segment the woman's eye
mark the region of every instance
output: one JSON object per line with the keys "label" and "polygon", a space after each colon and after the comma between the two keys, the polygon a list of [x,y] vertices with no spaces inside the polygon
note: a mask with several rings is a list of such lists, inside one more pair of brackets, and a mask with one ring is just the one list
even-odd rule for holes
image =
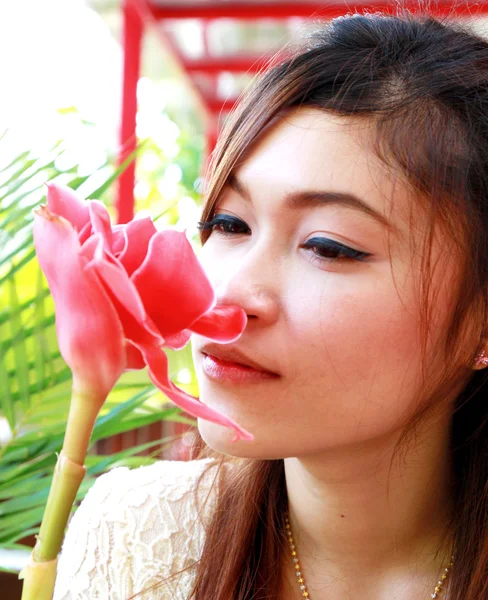
{"label": "woman's eye", "polygon": [[205,231],[216,232],[220,235],[224,235],[247,234],[251,232],[249,228],[242,220],[226,215],[215,215],[213,219],[209,221],[199,221],[197,226],[200,231]]}
{"label": "woman's eye", "polygon": [[332,240],[324,238],[311,238],[304,244],[301,247],[305,249],[311,249],[317,259],[326,261],[331,260],[352,260],[363,261],[372,254],[355,250]]}
{"label": "woman's eye", "polygon": [[[355,250],[333,240],[325,238],[313,237],[300,247],[307,250],[312,250],[313,258],[320,261],[337,261],[350,260],[363,261],[372,254]],[[213,219],[208,221],[198,221],[198,230],[213,232],[223,236],[246,235],[251,233],[250,229],[242,220],[226,215],[215,215]]]}

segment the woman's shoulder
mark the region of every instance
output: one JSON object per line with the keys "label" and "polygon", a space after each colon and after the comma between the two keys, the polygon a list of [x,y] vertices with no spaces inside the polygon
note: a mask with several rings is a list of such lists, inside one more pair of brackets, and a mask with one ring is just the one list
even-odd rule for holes
{"label": "woman's shoulder", "polygon": [[[118,467],[99,477],[89,491],[70,521],[59,560],[54,600],[73,600],[107,598],[124,600],[137,592],[198,561],[203,546],[205,521],[212,513],[216,498],[218,469],[213,458],[192,461],[159,461],[151,465],[133,469]],[[183,575],[178,588],[161,588],[152,598],[186,598],[191,580],[188,575]]]}
{"label": "woman's shoulder", "polygon": [[84,502],[92,502],[103,510],[112,510],[113,505],[139,507],[150,501],[160,499],[178,502],[184,498],[192,496],[201,476],[205,473],[201,483],[201,489],[208,489],[215,478],[216,473],[215,468],[217,463],[212,459],[200,459],[202,460],[184,461],[162,460],[149,465],[133,469],[126,467],[117,467],[99,477],[87,493]]}
{"label": "woman's shoulder", "polygon": [[[72,518],[73,523],[82,518],[84,513],[88,513],[93,521],[108,517],[114,521],[119,514],[124,524],[127,511],[136,514],[146,511],[150,506],[157,506],[168,518],[161,523],[169,527],[170,522],[179,529],[185,526],[187,519],[196,518],[200,509],[195,503],[195,491],[199,492],[197,500],[207,499],[207,505],[211,505],[216,493],[208,495],[209,490],[215,491],[217,482],[212,486],[216,473],[216,462],[212,459],[201,460],[184,461],[161,460],[150,465],[132,469],[125,467],[118,467],[100,476],[89,490],[78,510]],[[196,487],[202,476],[200,486]]]}

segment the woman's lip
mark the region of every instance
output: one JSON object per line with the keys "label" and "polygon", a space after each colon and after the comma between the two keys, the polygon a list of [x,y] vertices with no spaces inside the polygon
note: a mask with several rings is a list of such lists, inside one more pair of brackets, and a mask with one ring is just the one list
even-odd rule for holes
{"label": "woman's lip", "polygon": [[228,361],[203,353],[202,367],[204,372],[210,379],[223,382],[225,381],[237,383],[246,383],[267,381],[279,378],[279,375],[268,372],[259,371],[251,367]]}

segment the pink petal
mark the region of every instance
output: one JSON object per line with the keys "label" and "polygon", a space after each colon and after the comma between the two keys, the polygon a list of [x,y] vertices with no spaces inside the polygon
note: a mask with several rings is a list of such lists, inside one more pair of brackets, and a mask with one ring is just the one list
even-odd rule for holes
{"label": "pink petal", "polygon": [[117,225],[112,228],[112,252],[114,256],[118,257],[118,256],[125,246],[126,242],[126,238],[124,234],[124,230],[125,226],[118,227]]}
{"label": "pink petal", "polygon": [[104,283],[134,317],[137,321],[144,322],[145,314],[144,306],[134,285],[123,268],[114,256],[107,255],[103,248],[103,242],[100,234],[94,234],[82,248],[82,252],[89,260],[84,269],[91,269],[95,270]]}
{"label": "pink petal", "polygon": [[[93,269],[103,283],[111,298],[115,297],[125,309],[153,338],[152,342],[161,345],[164,341],[154,324],[147,315],[139,294],[135,286],[128,276],[124,268],[116,258],[104,252],[100,234],[96,234],[82,247],[82,252],[90,261],[84,269]],[[125,331],[125,312],[119,312],[119,316]],[[95,247],[93,240],[99,240]]]}
{"label": "pink petal", "polygon": [[88,204],[90,219],[94,233],[100,233],[104,242],[104,249],[112,253],[112,231],[109,214],[104,204],[96,200],[91,200]]}
{"label": "pink petal", "polygon": [[149,376],[155,385],[165,393],[168,397],[172,401],[186,412],[198,418],[201,418],[234,429],[235,435],[232,441],[234,442],[240,439],[247,441],[253,440],[254,436],[239,426],[236,422],[215,410],[202,403],[196,398],[188,394],[174,385],[169,379],[168,372],[168,361],[166,355],[161,349],[154,346],[150,346],[138,345],[140,350],[148,367]]}
{"label": "pink petal", "polygon": [[35,211],[34,224],[34,242],[39,263],[46,277],[56,307],[56,328],[60,351],[73,373],[73,386],[79,391],[95,393],[104,400],[125,368],[125,354],[123,330],[114,307],[95,274],[84,269],[86,259],[80,255],[80,247],[76,231],[66,220],[51,213],[44,205]]}
{"label": "pink petal", "polygon": [[217,306],[195,321],[189,328],[175,334],[169,336],[164,339],[164,347],[170,348],[174,350],[178,350],[184,347],[188,342],[191,337],[192,332],[222,343],[229,343],[238,339],[244,330],[247,324],[247,315],[241,308],[234,306]]}
{"label": "pink petal", "polygon": [[124,331],[125,338],[136,346],[141,344],[150,346],[154,345],[158,347],[162,345],[164,339],[158,334],[155,325],[148,316],[145,322],[141,323],[135,319],[109,287],[104,287],[118,315]]}
{"label": "pink petal", "polygon": [[47,197],[47,206],[50,212],[67,219],[78,232],[82,230],[84,226],[88,223],[90,219],[88,209],[86,202],[77,195],[71,188],[55,183],[47,183],[48,190]]}
{"label": "pink petal", "polygon": [[241,308],[234,306],[216,306],[192,324],[189,329],[193,332],[219,342],[228,343],[235,341],[243,332],[247,324],[247,315]]}
{"label": "pink petal", "polygon": [[132,279],[138,290],[147,312],[165,339],[185,329],[204,314],[213,306],[214,300],[213,290],[184,233],[170,230],[158,231],[151,239],[146,257],[143,263],[132,275]]}
{"label": "pink petal", "polygon": [[181,349],[187,344],[191,337],[191,330],[184,330],[178,333],[171,335],[164,339],[164,347],[171,348],[169,349],[177,350]]}
{"label": "pink petal", "polygon": [[91,223],[89,220],[83,227],[80,231],[78,235],[78,239],[80,243],[80,245],[83,245],[85,241],[89,239],[93,232]]}
{"label": "pink petal", "polygon": [[126,354],[127,362],[126,369],[131,370],[137,370],[145,368],[145,363],[142,354],[138,348],[133,345],[130,341],[126,340]]}
{"label": "pink petal", "polygon": [[125,242],[124,246],[117,258],[118,258],[125,268],[129,276],[133,274],[135,270],[139,268],[143,262],[147,253],[150,240],[157,232],[152,220],[148,217],[147,218],[132,220],[127,224],[123,231]]}
{"label": "pink petal", "polygon": [[103,241],[99,235],[100,234],[96,234],[87,239],[81,246],[79,255],[86,259],[85,266],[90,261],[94,259],[99,244],[103,244]]}

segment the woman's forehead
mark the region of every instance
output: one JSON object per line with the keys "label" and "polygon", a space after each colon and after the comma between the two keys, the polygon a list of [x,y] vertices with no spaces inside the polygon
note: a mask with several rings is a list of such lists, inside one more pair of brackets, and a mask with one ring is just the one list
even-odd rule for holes
{"label": "woman's forehead", "polygon": [[332,185],[364,188],[364,184],[385,187],[392,184],[393,178],[391,172],[374,153],[373,142],[375,131],[374,125],[369,121],[341,117],[316,109],[302,108],[288,114],[278,121],[255,144],[245,160],[236,171],[240,179],[250,186],[255,177],[284,185],[293,185],[298,188],[304,182],[317,185],[324,183]]}
{"label": "woman's forehead", "polygon": [[227,187],[241,192],[241,196],[276,204],[284,204],[289,196],[315,192],[355,197],[386,220],[397,219],[392,229],[404,227],[412,208],[413,194],[400,180],[399,174],[395,172],[378,158],[373,150],[374,126],[364,120],[341,117],[316,109],[302,108],[288,114],[273,125],[256,144],[243,163],[232,172],[226,183]]}

